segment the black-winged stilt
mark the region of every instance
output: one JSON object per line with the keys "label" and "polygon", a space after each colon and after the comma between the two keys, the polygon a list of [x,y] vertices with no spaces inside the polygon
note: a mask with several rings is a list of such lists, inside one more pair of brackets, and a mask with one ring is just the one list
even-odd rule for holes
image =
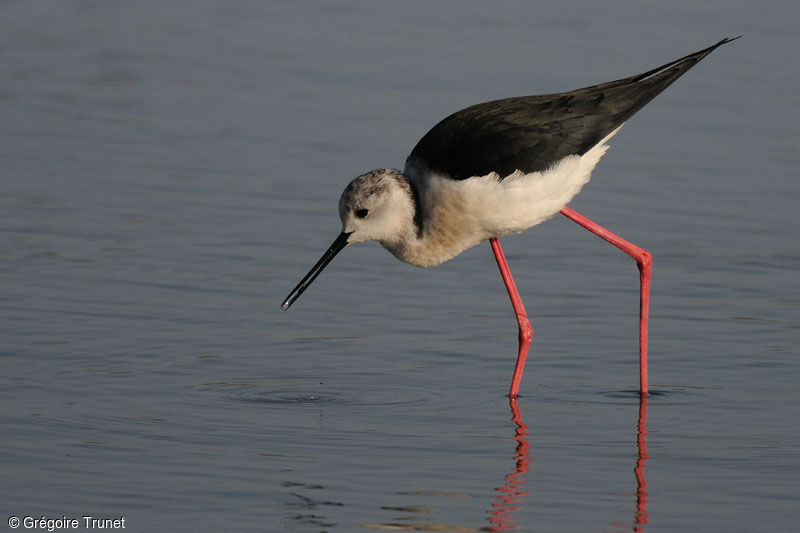
{"label": "black-winged stilt", "polygon": [[638,75],[564,93],[509,98],[478,104],[456,112],[438,123],[419,141],[407,159],[404,170],[376,169],[354,178],[343,191],[339,203],[339,213],[343,228],[339,236],[284,301],[281,308],[286,311],[345,245],[372,240],[378,241],[397,258],[413,265],[427,267],[439,264],[488,238],[516,313],[519,329],[519,351],[509,395],[516,398],[533,332],[497,238],[535,226],[559,212],[633,257],[640,271],[640,394],[647,394],[647,343],[651,255],[566,206],[589,180],[592,170],[608,148],[607,142],[625,121],[716,48],[739,37],[724,39],[712,46]]}

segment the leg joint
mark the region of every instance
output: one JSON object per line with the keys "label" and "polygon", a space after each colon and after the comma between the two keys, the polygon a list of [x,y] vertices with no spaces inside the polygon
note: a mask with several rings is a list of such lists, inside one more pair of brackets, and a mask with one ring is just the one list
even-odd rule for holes
{"label": "leg joint", "polygon": [[642,248],[636,259],[637,261],[637,266],[640,271],[651,268],[653,258],[652,253]]}
{"label": "leg joint", "polygon": [[533,336],[533,328],[527,316],[517,315],[517,317],[519,328],[519,338],[520,342],[527,341],[529,342]]}

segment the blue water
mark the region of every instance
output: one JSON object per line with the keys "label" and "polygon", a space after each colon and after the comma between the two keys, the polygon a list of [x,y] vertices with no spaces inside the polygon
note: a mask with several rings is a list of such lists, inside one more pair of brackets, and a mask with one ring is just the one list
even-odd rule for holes
{"label": "blue water", "polygon": [[[236,2],[5,2],[0,11],[0,447],[2,510],[8,518],[122,518],[132,531],[299,531],[410,530],[479,531],[795,531],[800,525],[800,434],[798,427],[800,315],[798,217],[798,9],[794,2],[685,4],[620,2],[613,5],[509,2],[498,6],[460,3]],[[719,49],[630,120],[572,207],[655,254],[650,335],[651,397],[641,405],[637,393],[637,271],[630,258],[562,217],[502,241],[536,332],[518,403],[505,398],[516,354],[516,323],[487,243],[431,270],[402,265],[375,243],[347,248],[288,312],[278,310],[284,297],[339,232],[337,197],[350,178],[373,167],[401,167],[413,144],[440,118],[469,104],[500,97],[571,89],[634,74],[740,33],[744,38]]]}

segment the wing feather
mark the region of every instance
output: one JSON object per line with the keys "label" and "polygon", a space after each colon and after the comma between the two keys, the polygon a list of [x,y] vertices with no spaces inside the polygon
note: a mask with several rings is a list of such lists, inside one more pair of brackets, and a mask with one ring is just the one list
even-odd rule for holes
{"label": "wing feather", "polygon": [[509,98],[477,104],[452,114],[433,127],[417,144],[407,159],[406,165],[421,163],[429,169],[459,180],[496,172],[503,178],[517,170],[527,173],[545,170],[566,156],[584,154],[715,49],[737,38],[723,39],[714,45],[638,75],[563,93]]}

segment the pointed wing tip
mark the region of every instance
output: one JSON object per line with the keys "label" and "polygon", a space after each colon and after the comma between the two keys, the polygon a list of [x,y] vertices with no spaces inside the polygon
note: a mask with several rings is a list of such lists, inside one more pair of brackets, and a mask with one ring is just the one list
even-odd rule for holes
{"label": "pointed wing tip", "polygon": [[729,37],[724,38],[717,43],[714,47],[715,48],[724,44],[734,41],[743,37],[743,35],[738,35],[740,36],[732,37],[733,38]]}

